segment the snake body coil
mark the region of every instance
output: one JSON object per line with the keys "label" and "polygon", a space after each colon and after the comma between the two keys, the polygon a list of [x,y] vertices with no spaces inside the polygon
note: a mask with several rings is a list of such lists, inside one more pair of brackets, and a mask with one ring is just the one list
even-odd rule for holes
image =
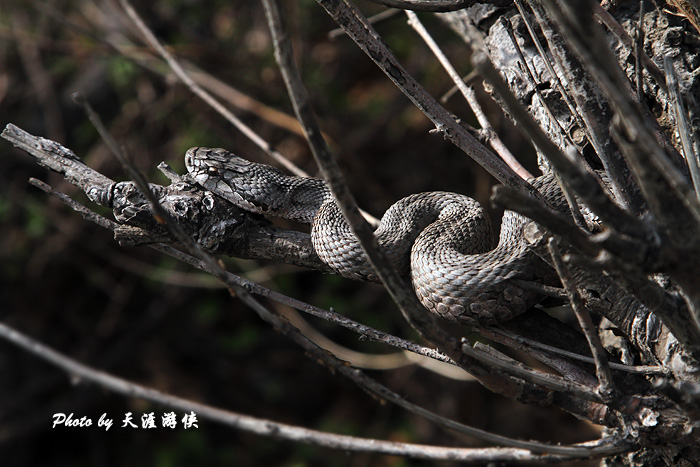
{"label": "snake body coil", "polygon": [[[385,251],[399,273],[410,277],[419,300],[429,310],[448,320],[471,324],[491,324],[507,320],[531,307],[542,299],[542,295],[521,285],[525,282],[546,282],[552,269],[527,248],[522,237],[522,229],[527,219],[514,212],[505,210],[497,246],[493,245],[491,224],[482,207],[468,196],[445,192],[429,192],[411,195],[398,201],[386,211],[375,234],[379,244]],[[320,259],[341,275],[355,279],[377,280],[364,254],[323,180],[285,175],[275,168],[245,160],[223,149],[193,148],[188,150],[185,159],[187,169],[195,181],[203,187],[248,211],[291,219],[311,225],[312,243]],[[547,175],[532,181],[554,207],[563,210],[566,204],[556,183]]]}

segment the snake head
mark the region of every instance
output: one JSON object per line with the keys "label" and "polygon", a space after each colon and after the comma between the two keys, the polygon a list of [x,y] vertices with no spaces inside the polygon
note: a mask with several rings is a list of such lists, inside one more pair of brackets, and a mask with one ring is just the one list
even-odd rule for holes
{"label": "snake head", "polygon": [[233,178],[237,177],[244,177],[251,169],[253,163],[224,149],[220,148],[192,147],[186,152],[185,159],[185,164],[188,171],[198,183],[201,183],[211,176],[216,178],[223,177],[225,172],[230,172],[229,176]]}
{"label": "snake head", "polygon": [[192,147],[185,154],[185,164],[188,172],[194,181],[204,188],[224,198],[240,207],[255,212],[260,212],[254,201],[246,199],[245,195],[251,172],[255,164],[224,149],[220,148]]}
{"label": "snake head", "polygon": [[224,149],[216,148],[194,147],[187,151],[185,157],[185,164],[189,174],[195,182],[204,188],[242,208],[251,212],[264,214],[279,208],[284,202],[284,195],[286,188],[280,186],[280,181],[285,178],[278,169],[262,164],[251,162]]}

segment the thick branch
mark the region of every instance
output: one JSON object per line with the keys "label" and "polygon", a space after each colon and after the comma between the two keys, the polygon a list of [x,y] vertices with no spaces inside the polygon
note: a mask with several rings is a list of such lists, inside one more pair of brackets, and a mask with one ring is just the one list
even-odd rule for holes
{"label": "thick branch", "polygon": [[[151,189],[158,197],[160,203],[187,233],[211,253],[250,259],[267,259],[328,272],[328,267],[320,261],[313,248],[308,234],[277,228],[260,216],[245,212],[222,199],[192,184],[177,182],[167,186],[151,185]],[[122,225],[115,233],[115,238],[123,244],[136,245],[175,241],[171,233],[156,221],[149,204],[142,192],[131,182],[116,182],[85,165],[73,152],[57,143],[28,133],[9,123],[1,136],[32,155],[39,164],[65,176],[66,180],[83,190],[93,202],[113,209],[115,217]]]}

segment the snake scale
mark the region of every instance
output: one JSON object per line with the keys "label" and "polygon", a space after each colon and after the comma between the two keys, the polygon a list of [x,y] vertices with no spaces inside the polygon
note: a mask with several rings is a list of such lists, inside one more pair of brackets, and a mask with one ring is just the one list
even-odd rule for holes
{"label": "snake scale", "polygon": [[[417,296],[425,308],[447,320],[468,324],[493,324],[505,321],[525,311],[543,299],[542,294],[522,284],[529,282],[551,282],[552,269],[525,246],[522,231],[527,219],[512,211],[506,210],[502,218],[500,235],[495,245],[490,222],[483,208],[475,200],[463,195],[446,192],[428,192],[411,195],[396,202],[385,213],[374,235],[400,274],[410,278]],[[226,150],[197,147],[187,150],[185,161],[188,172],[196,183],[247,211],[285,218],[311,225],[312,243],[320,259],[340,275],[354,279],[377,280],[360,245],[351,231],[325,182],[319,179],[285,175],[274,167],[248,161]],[[563,211],[567,209],[563,195],[551,176],[545,175],[531,181],[553,208]]]}

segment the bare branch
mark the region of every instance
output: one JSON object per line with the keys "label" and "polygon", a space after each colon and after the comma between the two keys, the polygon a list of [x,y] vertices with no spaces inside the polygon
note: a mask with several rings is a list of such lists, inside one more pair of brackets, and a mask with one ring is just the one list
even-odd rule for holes
{"label": "bare branch", "polygon": [[[368,23],[375,25],[387,20],[395,17],[401,14],[401,10],[397,9],[388,9],[379,13],[368,18]],[[334,39],[341,36],[345,36],[345,32],[341,27],[331,30],[328,34],[329,39]]]}
{"label": "bare branch", "polygon": [[[507,448],[452,448],[392,442],[327,433],[249,416],[211,406],[175,396],[113,376],[109,374],[92,368],[53,350],[0,322],[0,338],[12,343],[63,370],[74,379],[88,381],[106,389],[128,397],[135,397],[153,402],[157,404],[187,412],[195,412],[197,416],[241,430],[261,435],[348,451],[371,452],[434,460],[454,460],[482,462],[534,461],[547,459],[556,460],[554,456],[534,454],[530,450]],[[561,460],[579,457],[595,457],[628,451],[631,447],[622,445],[612,446],[594,445],[590,447],[582,446],[569,448],[584,455],[569,454],[561,456]]]}
{"label": "bare branch", "polygon": [[639,19],[637,29],[637,34],[634,47],[635,55],[635,84],[637,96],[637,100],[641,103],[644,97],[644,86],[642,64],[642,59],[641,57],[644,52],[644,42],[645,38],[644,33],[644,1],[640,0]]}
{"label": "bare branch", "polygon": [[538,148],[562,177],[565,182],[569,184],[576,194],[607,223],[620,232],[634,236],[649,237],[649,226],[642,223],[635,217],[624,211],[611,201],[594,175],[566,156],[562,152],[548,137],[510,90],[490,61],[486,53],[482,38],[474,26],[467,25],[467,37],[473,50],[472,61],[497,92],[503,101],[507,109]]}
{"label": "bare branch", "polygon": [[700,161],[698,158],[700,155],[695,153],[691,128],[688,121],[689,119],[682,95],[679,88],[676,74],[674,69],[672,57],[666,55],[664,58],[664,66],[666,73],[666,83],[670,92],[671,104],[673,109],[679,135],[683,149],[683,153],[691,175],[696,195],[700,201]]}
{"label": "bare branch", "polygon": [[379,246],[372,228],[361,216],[353,196],[344,180],[343,176],[321,134],[316,120],[310,107],[308,94],[299,75],[291,48],[291,43],[286,36],[279,8],[275,0],[264,0],[265,9],[275,48],[275,54],[296,114],[303,128],[312,151],[323,176],[332,192],[339,208],[356,236],[375,271],[408,321],[420,332],[434,338],[441,335],[439,343],[445,343],[451,340],[438,324],[434,316],[426,312],[413,292],[409,284],[398,275]]}
{"label": "bare branch", "polygon": [[[374,3],[380,4],[388,7],[409,10],[427,12],[446,12],[459,10],[470,6],[478,2],[476,0],[368,0]],[[488,2],[496,6],[505,6],[509,4],[509,0],[491,0]]]}
{"label": "bare branch", "polygon": [[558,376],[530,369],[508,358],[492,349],[489,349],[490,353],[486,353],[484,345],[473,348],[469,341],[464,341],[462,348],[463,352],[471,357],[489,364],[498,370],[506,372],[547,389],[555,390],[570,394],[588,401],[602,403],[605,402],[596,391],[589,387],[563,378]]}
{"label": "bare branch", "polygon": [[[566,101],[573,99],[575,106],[571,111],[577,123],[584,132],[588,140],[605,169],[615,199],[625,209],[635,214],[641,213],[643,209],[643,202],[634,178],[614,144],[610,129],[612,113],[603,96],[599,85],[587,72],[580,59],[567,47],[563,37],[554,31],[549,12],[537,1],[527,0],[545,37],[559,73],[567,84],[566,88],[560,91]],[[533,39],[536,45],[540,41]]]}
{"label": "bare branch", "polygon": [[[244,212],[222,199],[207,193],[195,185],[177,183],[168,187],[150,184],[150,189],[158,192],[160,204],[166,207],[170,216],[176,218],[179,224],[211,252],[244,258],[265,258],[322,271],[330,270],[319,258],[314,251],[309,234],[276,228],[260,217]],[[1,136],[33,156],[37,163],[63,175],[67,181],[82,189],[92,202],[114,209],[115,217],[123,224],[115,231],[117,239],[124,244],[138,245],[172,241],[173,237],[155,221],[150,205],[138,188],[131,182],[115,182],[87,166],[70,150],[53,141],[31,135],[12,124],[8,124]]]}
{"label": "bare branch", "polygon": [[567,291],[571,305],[576,315],[580,325],[588,342],[595,361],[598,378],[600,385],[600,392],[604,399],[609,400],[613,397],[615,386],[607,359],[601,342],[589,313],[584,304],[568,269],[558,250],[554,238],[550,238],[548,244],[549,250],[553,263],[562,282]]}
{"label": "bare branch", "polygon": [[[521,350],[525,348],[536,349],[541,349],[553,354],[562,356],[583,362],[594,364],[595,360],[594,358],[565,350],[517,335],[504,329],[497,328],[479,329],[479,333],[490,339],[517,349]],[[661,366],[631,365],[609,362],[610,369],[631,373],[652,374],[666,374],[669,372]]]}
{"label": "bare branch", "polygon": [[[526,76],[530,79],[531,84],[537,95],[541,104],[549,116],[550,121],[555,122],[556,126],[560,130],[559,134],[563,143],[567,143],[571,151],[576,151],[576,146],[561,126],[548,105],[540,89],[539,84],[535,78],[524,56],[513,31],[513,27],[511,22],[502,18],[501,23],[506,30],[517,53]],[[568,184],[563,181],[555,170],[555,175],[569,206],[570,211],[574,221],[578,227],[584,231],[588,230],[586,224],[574,195]]]}
{"label": "bare branch", "polygon": [[425,28],[416,14],[411,11],[405,11],[409,19],[409,24],[414,28],[428,46],[447,72],[465,99],[477,118],[482,129],[487,133],[489,142],[493,148],[504,161],[521,177],[527,180],[535,177],[524,168],[505,145],[495,132],[477,100],[475,92],[472,88],[467,86],[464,80],[460,76],[444,54],[438,45]]}
{"label": "bare branch", "polygon": [[379,35],[354,5],[340,0],[316,0],[360,47],[416,106],[422,112],[433,122],[438,130],[450,141],[471,157],[500,182],[517,190],[538,198],[537,192],[500,159],[492,153],[467,132],[407,71],[402,67],[388,47],[379,39]]}
{"label": "bare branch", "polygon": [[[596,17],[627,47],[631,49],[635,47],[635,41],[625,30],[609,12],[598,3],[594,3],[593,6]],[[638,52],[641,62],[650,74],[660,86],[665,87],[664,73],[651,59],[642,49]]]}
{"label": "bare branch", "polygon": [[[555,20],[559,28],[565,28],[571,33],[564,35],[600,85],[606,96],[616,110],[616,114],[624,125],[632,140],[637,143],[637,148],[642,151],[627,152],[628,162],[636,175],[643,190],[653,189],[648,176],[640,175],[644,170],[643,166],[654,167],[667,183],[680,205],[686,209],[688,215],[696,225],[700,226],[700,204],[682,174],[670,159],[655,137],[655,133],[647,122],[647,116],[628,92],[628,82],[608,48],[597,25],[586,22],[589,18],[584,18],[569,11],[564,11],[552,0],[543,0]],[[650,206],[656,218],[663,224],[673,224],[675,218],[666,209],[652,203]],[[645,194],[648,202],[659,198],[647,191]]]}
{"label": "bare branch", "polygon": [[215,99],[195,82],[172,55],[163,47],[155,36],[140,18],[134,9],[127,0],[120,0],[121,5],[152,47],[160,54],[180,80],[196,95],[225,118],[241,132],[275,160],[281,164],[288,170],[298,176],[306,176],[306,173],[293,164],[285,157],[277,151],[272,148],[269,143],[262,138],[236,116]]}

